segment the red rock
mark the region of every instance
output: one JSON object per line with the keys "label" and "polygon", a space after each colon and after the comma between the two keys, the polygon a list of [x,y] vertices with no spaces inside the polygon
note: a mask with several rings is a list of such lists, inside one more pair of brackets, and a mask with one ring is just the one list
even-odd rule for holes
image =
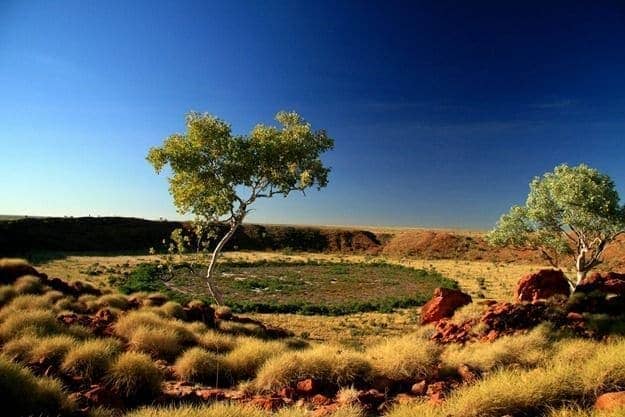
{"label": "red rock", "polygon": [[298,382],[296,386],[296,391],[302,395],[311,396],[319,392],[319,383],[315,380],[311,378],[307,378]]}
{"label": "red rock", "polygon": [[195,391],[195,395],[205,401],[214,401],[221,400],[225,399],[225,394],[223,390],[215,389],[199,389]]}
{"label": "red rock", "polygon": [[472,302],[472,300],[470,296],[458,290],[442,288],[435,289],[433,297],[421,308],[421,324],[424,324],[436,322],[442,319],[451,317],[456,310],[461,307]]}
{"label": "red rock", "polygon": [[429,402],[433,404],[440,404],[444,401],[445,392],[447,389],[447,384],[443,381],[438,381],[440,382],[435,382],[429,385],[428,386],[426,394],[430,397]]}
{"label": "red rock", "polygon": [[463,382],[467,383],[471,383],[477,380],[478,378],[478,374],[467,365],[463,364],[456,369],[461,378]]}
{"label": "red rock", "polygon": [[284,387],[279,391],[279,395],[284,398],[287,398],[292,399],[294,395],[295,392],[294,392],[293,388],[289,387]]}
{"label": "red rock", "polygon": [[423,395],[426,393],[427,387],[427,382],[424,380],[421,381],[416,383],[412,385],[410,392],[415,395]]}
{"label": "red rock", "polygon": [[311,417],[323,417],[330,416],[335,413],[338,409],[339,408],[338,404],[332,404],[328,405],[322,406],[316,409],[312,412]]}
{"label": "red rock", "polygon": [[105,406],[109,407],[120,408],[124,406],[123,401],[121,401],[120,397],[114,393],[108,388],[104,386],[100,385],[92,385],[91,389],[83,394],[84,396],[89,402],[93,407]]}
{"label": "red rock", "polygon": [[279,397],[268,397],[258,396],[253,398],[249,402],[249,404],[257,407],[264,410],[269,411],[275,411],[284,405],[283,399]]}
{"label": "red rock", "polygon": [[625,391],[616,392],[606,393],[599,396],[596,400],[594,407],[599,410],[605,410],[610,411],[618,409],[625,407]]}
{"label": "red rock", "polygon": [[319,406],[324,405],[328,405],[332,403],[332,400],[325,396],[321,394],[316,394],[310,400],[313,405]]}
{"label": "red rock", "polygon": [[358,400],[361,405],[366,409],[372,410],[377,408],[384,402],[386,398],[384,394],[375,389],[371,389],[369,390],[360,392],[358,395]]}
{"label": "red rock", "polygon": [[386,391],[391,390],[394,385],[395,385],[395,381],[383,376],[376,376],[371,383],[371,387],[383,392]]}
{"label": "red rock", "polygon": [[563,296],[568,298],[571,290],[569,282],[564,274],[561,270],[548,269],[544,269],[537,272],[526,275],[519,280],[515,292],[515,299],[520,302],[525,301],[534,303],[539,300],[547,299],[556,296]]}
{"label": "red rock", "polygon": [[400,393],[395,396],[394,401],[395,403],[400,404],[409,404],[413,403],[418,399],[415,397],[404,393]]}
{"label": "red rock", "polygon": [[584,319],[583,315],[579,313],[575,312],[569,312],[567,315],[567,319],[571,320],[572,321],[583,321]]}
{"label": "red rock", "polygon": [[576,292],[589,293],[593,291],[599,291],[608,294],[625,295],[625,274],[613,272],[609,272],[603,275],[597,272],[595,272],[588,275],[580,282],[576,288]]}

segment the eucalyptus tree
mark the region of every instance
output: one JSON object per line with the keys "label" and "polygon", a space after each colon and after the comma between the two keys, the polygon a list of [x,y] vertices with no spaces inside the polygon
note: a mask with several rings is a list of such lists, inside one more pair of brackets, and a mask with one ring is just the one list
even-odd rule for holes
{"label": "eucalyptus tree", "polygon": [[501,217],[496,226],[487,236],[487,240],[494,245],[538,249],[553,266],[558,268],[563,259],[572,258],[576,276],[575,280],[569,279],[573,291],[589,271],[601,263],[605,249],[619,235],[625,231],[625,207],[620,205],[618,193],[612,178],[584,164],[573,167],[563,164],[539,177],[535,177],[530,184],[530,189],[525,206],[513,206],[509,212]]}
{"label": "eucalyptus tree", "polygon": [[227,232],[218,240],[210,258],[206,274],[206,279],[209,291],[218,304],[223,303],[223,297],[213,277],[217,259],[224,247],[250,212],[252,206],[257,200],[277,196],[287,197],[291,192],[298,191],[303,192],[312,187],[319,189],[327,186],[330,169],[324,165],[320,158],[323,153],[333,148],[334,142],[324,130],[314,130],[298,113],[281,111],[275,116],[278,126],[258,124],[246,135],[234,135],[228,123],[210,114],[193,112],[186,115],[186,130],[184,134],[177,133],[166,138],[162,146],[150,148],[147,159],[159,174],[167,165],[170,169],[169,189],[179,214],[194,214],[197,224],[222,224],[227,226]]}

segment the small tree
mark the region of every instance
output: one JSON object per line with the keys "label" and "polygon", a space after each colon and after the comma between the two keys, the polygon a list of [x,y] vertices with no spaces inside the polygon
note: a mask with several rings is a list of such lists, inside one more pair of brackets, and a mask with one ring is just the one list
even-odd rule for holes
{"label": "small tree", "polygon": [[286,197],[293,191],[303,191],[312,187],[319,189],[326,186],[330,169],[324,166],[319,157],[322,153],[333,148],[334,143],[324,130],[314,131],[311,126],[295,112],[280,112],[275,115],[280,127],[260,124],[254,127],[249,135],[233,135],[229,124],[209,114],[192,112],[186,116],[186,133],[170,135],[160,147],[150,148],[147,158],[158,174],[167,164],[171,169],[170,190],[179,214],[193,213],[198,224],[225,224],[228,230],[217,243],[212,253],[206,275],[209,291],[218,304],[223,303],[223,298],[214,281],[213,274],[218,256],[251,210],[250,206],[259,198],[269,198],[279,195]]}
{"label": "small tree", "polygon": [[515,206],[500,218],[495,229],[487,235],[487,240],[493,245],[538,249],[553,266],[558,267],[563,257],[572,257],[577,276],[575,280],[569,280],[573,290],[590,270],[601,263],[605,248],[620,234],[625,230],[625,208],[619,204],[619,197],[614,184],[610,177],[584,164],[574,167],[565,164],[557,166],[554,170],[532,180],[528,197],[525,206]]}

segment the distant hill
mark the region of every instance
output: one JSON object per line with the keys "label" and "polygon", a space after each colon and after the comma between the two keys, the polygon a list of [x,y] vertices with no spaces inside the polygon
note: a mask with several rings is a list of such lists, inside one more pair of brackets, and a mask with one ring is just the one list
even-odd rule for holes
{"label": "distant hill", "polygon": [[[188,227],[187,223],[174,221],[153,221],[144,219],[119,217],[33,218],[0,221],[0,256],[13,255],[26,256],[30,253],[46,251],[73,252],[98,252],[147,251],[152,247],[158,249],[163,248],[162,240],[169,237],[174,229]],[[245,224],[237,232],[227,246],[226,250],[238,249],[249,250],[278,250],[289,249],[298,251],[333,252],[348,252],[377,253],[381,246],[375,234],[364,231],[296,226],[269,226]]]}

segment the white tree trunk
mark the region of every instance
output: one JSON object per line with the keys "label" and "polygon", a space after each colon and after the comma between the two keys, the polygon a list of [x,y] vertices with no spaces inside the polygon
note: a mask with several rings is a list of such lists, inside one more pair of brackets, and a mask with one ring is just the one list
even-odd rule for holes
{"label": "white tree trunk", "polygon": [[230,229],[219,242],[212,253],[211,259],[207,270],[206,279],[208,288],[211,295],[215,300],[217,305],[223,305],[223,296],[214,279],[213,274],[216,265],[216,261],[224,246],[234,234],[241,222],[242,221],[237,220],[231,225]]}
{"label": "white tree trunk", "polygon": [[586,276],[588,271],[586,270],[577,270],[576,277],[577,277],[576,284],[575,286],[579,285],[579,284]]}

